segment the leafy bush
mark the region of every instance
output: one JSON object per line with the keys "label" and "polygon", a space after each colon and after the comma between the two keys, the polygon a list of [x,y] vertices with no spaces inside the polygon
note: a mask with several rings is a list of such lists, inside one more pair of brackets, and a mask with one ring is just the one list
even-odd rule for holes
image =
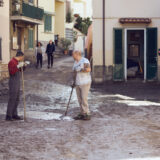
{"label": "leafy bush", "polygon": [[67,50],[69,50],[69,46],[71,45],[71,41],[65,38],[61,38],[60,41],[61,46],[64,51]]}
{"label": "leafy bush", "polygon": [[73,18],[72,11],[70,9],[66,15],[66,22],[69,23],[73,22]]}
{"label": "leafy bush", "polygon": [[89,17],[87,18],[83,18],[79,16],[76,20],[76,22],[74,26],[74,27],[84,34],[87,35],[88,30],[89,26],[93,23],[92,22]]}

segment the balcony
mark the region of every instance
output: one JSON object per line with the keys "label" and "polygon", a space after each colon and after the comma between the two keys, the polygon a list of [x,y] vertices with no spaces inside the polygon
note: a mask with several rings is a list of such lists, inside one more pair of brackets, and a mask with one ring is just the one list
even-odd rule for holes
{"label": "balcony", "polygon": [[31,5],[27,3],[26,3],[16,0],[13,1],[12,11],[11,20],[18,20],[25,21],[31,23],[38,24],[42,24],[43,22],[43,20],[44,10],[40,8],[33,5]]}
{"label": "balcony", "polygon": [[66,1],[64,0],[57,0],[55,1],[64,3]]}
{"label": "balcony", "polygon": [[86,0],[74,0],[75,3],[86,3]]}

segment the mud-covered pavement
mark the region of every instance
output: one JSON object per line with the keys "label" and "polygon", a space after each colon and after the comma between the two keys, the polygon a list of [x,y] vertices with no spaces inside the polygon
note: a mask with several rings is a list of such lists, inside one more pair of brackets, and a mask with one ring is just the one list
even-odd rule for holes
{"label": "mud-covered pavement", "polygon": [[[4,121],[8,95],[2,95],[0,98],[0,160],[160,160],[160,84],[155,83],[145,84],[140,82],[116,83],[109,82],[104,85],[93,85],[89,97],[89,102],[92,113],[92,117],[91,121],[75,121],[71,118],[78,113],[78,105],[75,92],[74,93],[69,111],[68,117],[61,119],[61,115],[64,113],[71,89],[69,85],[71,84],[71,67],[73,62],[71,58],[65,58],[56,61],[53,69],[48,70],[46,66],[41,70],[37,70],[33,68],[28,69],[25,74],[25,90],[27,105],[27,122],[8,122]],[[19,111],[23,116],[23,103],[22,98],[19,107]]]}

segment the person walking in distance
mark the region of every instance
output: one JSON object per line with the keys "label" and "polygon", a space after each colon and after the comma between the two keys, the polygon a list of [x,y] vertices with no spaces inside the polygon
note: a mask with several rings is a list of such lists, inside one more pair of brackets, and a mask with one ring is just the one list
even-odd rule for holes
{"label": "person walking in distance", "polygon": [[37,63],[36,68],[40,67],[39,66],[39,64],[42,69],[43,61],[43,57],[42,52],[43,54],[42,49],[42,45],[39,41],[35,50],[35,55],[37,59]]}
{"label": "person walking in distance", "polygon": [[74,76],[74,82],[73,86],[76,86],[76,90],[77,96],[81,111],[74,119],[77,120],[90,120],[90,112],[88,104],[88,94],[90,89],[91,83],[91,71],[90,62],[85,58],[81,56],[81,52],[79,51],[74,51],[73,54],[73,58],[75,61],[73,66]]}
{"label": "person walking in distance", "polygon": [[47,44],[46,52],[48,59],[48,69],[51,67],[53,67],[53,63],[54,57],[55,46],[52,40],[50,40],[48,46]]}
{"label": "person walking in distance", "polygon": [[24,67],[24,61],[23,63],[24,57],[24,56],[23,52],[19,51],[18,51],[15,57],[11,59],[8,65],[9,75],[10,73],[9,84],[9,99],[7,108],[6,119],[8,121],[17,120],[21,120],[23,119],[19,116],[18,115],[17,108],[19,103],[20,89],[20,68]]}

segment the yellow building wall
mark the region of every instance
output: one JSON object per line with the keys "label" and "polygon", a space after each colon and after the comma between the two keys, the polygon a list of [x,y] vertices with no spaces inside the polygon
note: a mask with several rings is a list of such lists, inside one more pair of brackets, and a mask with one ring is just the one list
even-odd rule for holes
{"label": "yellow building wall", "polygon": [[50,32],[45,32],[44,29],[44,24],[40,25],[39,26],[38,33],[39,41],[44,42],[49,42],[49,40],[54,40],[55,30],[55,0],[47,0],[49,1],[43,0],[39,0],[39,7],[42,7],[43,8],[45,13],[53,15],[52,16],[52,31]]}
{"label": "yellow building wall", "polygon": [[61,37],[65,37],[65,22],[66,20],[65,11],[66,13],[65,8],[65,3],[61,2],[57,2],[56,0],[55,5],[55,15],[56,13],[55,20],[55,34],[57,34]]}

